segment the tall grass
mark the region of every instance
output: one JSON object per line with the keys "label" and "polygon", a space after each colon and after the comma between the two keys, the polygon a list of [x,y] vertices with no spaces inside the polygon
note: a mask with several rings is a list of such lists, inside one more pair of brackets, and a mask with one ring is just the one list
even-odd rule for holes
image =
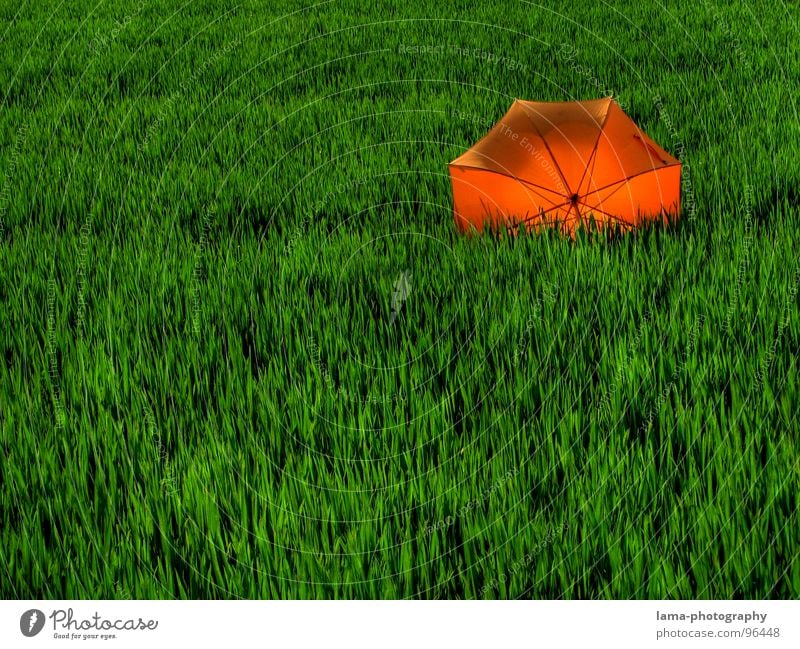
{"label": "tall grass", "polygon": [[[661,10],[642,2],[615,8],[601,3],[489,5],[385,2],[379,12],[351,0],[317,5],[245,3],[233,9],[158,1],[140,3],[31,3],[2,9],[0,160],[3,186],[0,291],[3,363],[0,385],[0,596],[21,598],[208,597],[506,597],[725,598],[798,597],[798,424],[798,119],[788,76],[797,71],[794,6],[758,10],[682,1]],[[684,162],[684,218],[671,228],[653,227],[612,239],[584,236],[461,237],[454,228],[447,163],[483,135],[517,97],[545,100],[595,97],[610,90],[645,131]]]}

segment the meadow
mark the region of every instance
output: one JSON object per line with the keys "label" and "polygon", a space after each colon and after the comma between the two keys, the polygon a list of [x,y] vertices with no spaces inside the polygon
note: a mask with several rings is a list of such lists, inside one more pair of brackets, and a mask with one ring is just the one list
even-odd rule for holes
{"label": "meadow", "polygon": [[[793,598],[800,596],[798,393],[800,158],[798,4],[711,2],[466,2],[244,1],[229,7],[203,0],[5,2],[0,3],[0,344],[0,597],[23,598]],[[683,214],[678,223],[614,237],[599,233],[466,237],[455,229],[447,164],[484,135],[517,97],[548,102],[612,95],[650,136],[683,162]]]}

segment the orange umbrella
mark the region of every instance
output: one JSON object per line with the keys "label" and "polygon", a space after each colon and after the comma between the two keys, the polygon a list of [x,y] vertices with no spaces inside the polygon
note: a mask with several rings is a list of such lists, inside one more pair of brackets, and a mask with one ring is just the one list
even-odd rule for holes
{"label": "orange umbrella", "polygon": [[610,96],[604,99],[568,102],[535,102],[516,100],[502,119],[477,143],[449,165],[453,191],[455,220],[461,230],[482,229],[483,225],[513,227],[521,223],[537,229],[542,225],[557,224],[565,231],[573,234],[580,223],[587,224],[591,215],[598,224],[618,224],[626,230],[645,221],[679,215],[681,163],[659,146],[631,120]]}

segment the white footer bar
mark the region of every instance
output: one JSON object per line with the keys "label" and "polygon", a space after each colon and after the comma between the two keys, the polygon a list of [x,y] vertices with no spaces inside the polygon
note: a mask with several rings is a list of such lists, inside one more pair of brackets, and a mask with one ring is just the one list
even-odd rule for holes
{"label": "white footer bar", "polygon": [[0,601],[0,647],[94,646],[155,648],[188,646],[269,647],[383,648],[404,647],[549,647],[553,646],[628,647],[710,646],[727,647],[800,647],[800,601],[511,601],[463,602],[381,601],[86,601]]}

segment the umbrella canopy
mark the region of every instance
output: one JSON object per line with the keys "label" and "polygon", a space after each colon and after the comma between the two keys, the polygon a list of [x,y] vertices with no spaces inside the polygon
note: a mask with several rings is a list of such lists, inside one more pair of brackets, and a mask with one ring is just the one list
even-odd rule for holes
{"label": "umbrella canopy", "polygon": [[632,121],[612,97],[603,99],[568,102],[536,102],[516,100],[502,119],[477,143],[449,165],[454,201],[454,217],[459,228],[466,231],[473,227],[481,230],[485,224],[511,227],[523,223],[532,228],[555,224],[573,235],[580,223],[587,224],[591,216],[600,225],[618,224],[626,229],[639,225],[644,221],[679,216],[681,163],[658,145]]}

